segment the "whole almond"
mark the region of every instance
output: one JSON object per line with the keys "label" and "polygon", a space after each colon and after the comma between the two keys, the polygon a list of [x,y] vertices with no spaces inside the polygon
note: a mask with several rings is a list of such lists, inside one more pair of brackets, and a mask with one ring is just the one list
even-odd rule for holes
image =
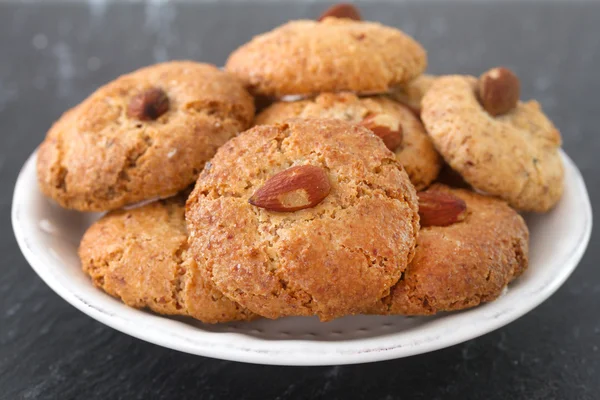
{"label": "whole almond", "polygon": [[166,94],[162,89],[156,88],[150,88],[133,97],[130,101],[128,106],[127,113],[129,117],[144,121],[145,120],[155,120],[163,114],[169,109],[169,100]]}
{"label": "whole almond", "polygon": [[267,180],[263,186],[257,190],[249,200],[249,204],[271,211],[286,212],[290,212],[313,207],[320,203],[329,193],[331,189],[330,183],[326,172],[323,168],[311,165],[302,165],[293,167],[276,174]]}
{"label": "whole almond", "polygon": [[520,82],[517,76],[509,69],[502,67],[498,67],[490,70],[481,75],[478,81],[478,91],[479,99],[484,109],[492,116],[497,116],[508,112],[516,107],[520,97]]}
{"label": "whole almond", "polygon": [[343,18],[359,21],[362,19],[359,11],[354,5],[347,3],[340,3],[332,6],[324,11],[318,19],[319,22],[328,17]]}
{"label": "whole almond", "polygon": [[360,125],[361,125],[369,129],[376,135],[381,138],[388,149],[394,151],[402,144],[403,138],[403,132],[402,125],[400,125],[398,121],[392,121],[392,118],[382,114],[370,115],[361,121]]}
{"label": "whole almond", "polygon": [[419,214],[421,227],[438,226],[447,226],[465,219],[467,206],[465,202],[460,198],[450,193],[433,190],[418,192],[419,204]]}

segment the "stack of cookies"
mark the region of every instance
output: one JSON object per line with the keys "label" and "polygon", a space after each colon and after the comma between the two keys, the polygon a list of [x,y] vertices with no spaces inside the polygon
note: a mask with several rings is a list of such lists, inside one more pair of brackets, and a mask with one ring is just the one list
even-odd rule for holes
{"label": "stack of cookies", "polygon": [[[358,9],[344,4],[330,8],[316,21],[293,21],[255,38],[232,53],[224,69],[195,62],[169,62],[140,69],[103,86],[76,107],[66,112],[51,128],[38,153],[38,180],[42,192],[65,208],[81,211],[109,211],[83,235],[79,251],[83,269],[97,287],[133,307],[146,308],[160,314],[189,316],[208,323],[292,316],[318,316],[322,321],[357,314],[426,315],[468,308],[493,300],[528,267],[528,229],[519,211],[547,212],[557,203],[563,191],[563,167],[559,152],[561,136],[535,101],[520,103],[519,80],[510,70],[496,67],[478,77],[423,75],[427,65],[426,52],[416,41],[397,29],[361,20]],[[270,103],[255,116],[255,103]]]}

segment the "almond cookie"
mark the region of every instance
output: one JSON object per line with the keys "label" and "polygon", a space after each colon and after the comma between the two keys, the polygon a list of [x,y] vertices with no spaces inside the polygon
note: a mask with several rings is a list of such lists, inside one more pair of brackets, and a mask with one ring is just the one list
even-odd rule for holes
{"label": "almond cookie", "polygon": [[54,199],[63,207],[84,211],[103,211],[155,197],[169,197],[193,183],[206,162],[214,155],[216,149],[237,133],[246,129],[252,121],[254,110],[253,100],[236,78],[212,66],[188,61],[179,61],[154,65],[123,76],[100,88],[79,105],[65,113],[52,127],[39,149],[37,165],[39,186],[45,195]]}
{"label": "almond cookie", "polygon": [[[429,315],[442,311],[451,311],[465,309],[496,299],[508,284],[522,273],[528,267],[528,229],[522,217],[502,200],[477,194],[463,189],[454,189],[435,183],[428,191],[428,209],[420,212],[423,221],[443,215],[449,216],[458,215],[451,210],[455,205],[447,200],[445,196],[463,203],[467,207],[462,221],[452,223],[453,219],[446,220],[447,226],[422,226],[417,242],[415,256],[398,283],[392,288],[391,294],[370,310],[373,314]],[[437,197],[446,209],[436,208],[431,204]],[[443,223],[438,219],[437,224]]]}
{"label": "almond cookie", "polygon": [[255,124],[269,124],[282,121],[290,117],[311,118],[334,118],[360,124],[373,130],[375,134],[380,136],[388,146],[396,155],[397,160],[403,165],[417,190],[424,189],[436,178],[441,167],[442,161],[420,121],[407,107],[384,96],[376,96],[360,98],[350,93],[324,93],[313,99],[294,102],[279,102],[272,105],[258,115],[255,120]]}
{"label": "almond cookie", "polygon": [[79,250],[83,270],[90,275],[94,284],[109,294],[120,299],[127,305],[137,308],[147,308],[159,314],[190,316],[207,323],[213,323],[253,319],[255,315],[227,298],[215,288],[211,282],[203,279],[193,258],[189,255],[184,214],[185,206],[185,197],[180,196],[166,200],[162,200],[131,210],[113,211],[92,225],[83,236]]}
{"label": "almond cookie", "polygon": [[190,249],[204,275],[224,294],[257,314],[270,318],[295,315],[318,315],[323,321],[359,312],[388,294],[412,258],[419,226],[416,194],[405,172],[394,156],[374,134],[366,128],[336,120],[292,120],[282,124],[256,126],[225,144],[201,174],[187,204],[186,218],[188,225]]}
{"label": "almond cookie", "polygon": [[[486,99],[495,98],[504,112],[495,116],[482,107],[477,91],[477,79],[467,76],[446,76],[438,78],[423,97],[421,118],[436,147],[448,164],[476,189],[500,197],[519,210],[543,212],[553,207],[562,195],[564,170],[559,151],[561,144],[560,133],[542,112],[540,105],[536,101],[518,102],[518,87],[506,97],[501,93],[486,93]],[[515,101],[512,105],[499,104],[509,98]]]}
{"label": "almond cookie", "polygon": [[427,62],[425,50],[414,40],[399,30],[373,22],[357,21],[345,18],[327,17],[320,21],[301,20],[288,22],[272,31],[258,36],[232,53],[226,64],[226,69],[241,78],[250,90],[255,94],[276,96],[316,94],[322,92],[353,91],[373,93],[386,92],[391,87],[408,81],[419,75],[426,67]]}
{"label": "almond cookie", "polygon": [[428,91],[437,77],[432,75],[424,74],[404,84],[396,87],[391,90],[389,95],[395,100],[409,107],[416,115],[420,115],[421,109],[421,101],[426,92]]}

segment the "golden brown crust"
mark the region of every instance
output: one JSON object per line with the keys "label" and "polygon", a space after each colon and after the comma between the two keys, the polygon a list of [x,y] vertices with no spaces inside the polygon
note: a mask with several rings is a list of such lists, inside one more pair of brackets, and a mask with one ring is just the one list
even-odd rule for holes
{"label": "golden brown crust", "polygon": [[542,212],[549,210],[562,197],[564,170],[559,151],[561,140],[560,133],[542,112],[539,104],[534,101],[519,103],[515,109],[499,117],[492,117],[482,108],[475,93],[476,79],[468,76],[447,76],[438,78],[423,98],[421,117],[438,150],[450,166],[462,175],[467,182],[477,189],[503,198],[512,206],[520,210]]}
{"label": "golden brown crust", "polygon": [[426,67],[426,51],[414,40],[399,30],[376,23],[335,18],[327,18],[320,22],[306,20],[292,21],[269,32],[258,36],[232,53],[226,64],[226,69],[241,78],[251,91],[256,94],[276,96],[344,91],[367,92],[384,92],[393,86],[410,80],[421,73]]}
{"label": "golden brown crust", "polygon": [[359,124],[367,115],[374,116],[383,116],[396,122],[402,127],[403,136],[402,145],[395,150],[396,158],[404,167],[417,191],[425,188],[437,177],[443,161],[434,147],[421,122],[407,107],[384,96],[375,96],[360,98],[350,93],[324,93],[313,99],[290,102],[279,102],[275,103],[256,116],[255,124],[272,124],[292,117],[307,118],[333,118]]}
{"label": "golden brown crust", "polygon": [[255,317],[252,313],[225,297],[208,281],[204,280],[198,271],[195,261],[189,256],[184,213],[185,196],[177,197],[152,203],[136,209],[113,211],[93,224],[85,233],[80,244],[79,253],[83,270],[90,275],[94,284],[109,294],[120,299],[127,305],[137,308],[148,308],[160,314],[190,316],[207,323],[212,323],[251,319]]}
{"label": "golden brown crust", "polygon": [[446,227],[434,227],[422,228],[419,234],[415,256],[403,275],[402,279],[392,288],[391,293],[376,306],[371,309],[370,313],[383,314],[426,315],[442,311],[451,311],[465,309],[496,299],[502,292],[506,285],[520,275],[528,266],[528,230],[523,218],[503,201],[495,198],[483,196],[464,189],[452,189],[440,184],[435,184],[428,190],[439,190],[454,194],[466,201],[468,214],[465,220]]}
{"label": "golden brown crust", "polygon": [[[82,211],[99,211],[115,209],[127,204],[155,197],[169,197],[193,183],[204,164],[226,140],[250,126],[254,112],[253,100],[236,78],[212,66],[188,61],[176,61],[150,66],[123,76],[100,88],[79,105],[68,111],[53,125],[39,150],[37,168],[39,185],[43,193],[57,201],[61,206]],[[156,120],[141,120],[128,115],[127,110],[132,98],[150,88],[160,88],[168,95],[169,109]]]}
{"label": "golden brown crust", "polygon": [[[195,188],[188,200],[186,217],[190,234],[190,249],[204,274],[226,295],[258,314],[271,318],[292,315],[317,315],[324,320],[362,311],[387,294],[412,257],[418,223],[416,194],[406,174],[393,155],[378,138],[365,128],[335,120],[290,120],[285,124],[257,126],[231,140],[218,151],[208,168],[201,173]],[[289,213],[272,212],[250,205],[247,200],[271,176],[292,166],[306,164],[322,167],[328,172],[331,188],[329,195],[315,207]]]}

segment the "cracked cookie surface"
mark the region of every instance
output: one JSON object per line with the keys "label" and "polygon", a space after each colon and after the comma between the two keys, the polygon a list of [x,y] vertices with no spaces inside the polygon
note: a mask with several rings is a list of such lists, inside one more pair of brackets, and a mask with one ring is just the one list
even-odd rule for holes
{"label": "cracked cookie surface", "polygon": [[437,190],[451,193],[463,199],[467,205],[467,216],[463,221],[444,227],[435,226],[422,228],[419,234],[414,258],[405,271],[400,281],[391,289],[391,293],[374,307],[370,309],[370,313],[381,314],[428,315],[443,311],[452,311],[470,308],[497,298],[508,284],[522,273],[528,267],[528,229],[522,217],[502,200],[485,196],[463,189],[453,189],[440,184],[434,184],[429,190]]}
{"label": "cracked cookie surface", "polygon": [[216,289],[212,283],[202,278],[193,259],[189,254],[187,242],[187,234],[184,215],[185,205],[185,196],[177,197],[159,201],[134,209],[113,211],[96,222],[87,230],[81,241],[79,252],[83,270],[91,277],[94,285],[132,307],[139,308],[147,308],[159,314],[190,316],[207,323],[212,323],[253,319],[255,315],[229,299]]}
{"label": "cracked cookie surface", "polygon": [[399,30],[376,23],[329,17],[320,22],[307,20],[291,21],[267,33],[257,36],[231,54],[226,64],[226,69],[241,78],[250,90],[255,94],[280,97],[286,95],[301,95],[341,91],[370,92],[386,92],[390,87],[410,80],[420,74],[426,67],[427,59],[425,50],[413,39]]}
{"label": "cracked cookie surface", "polygon": [[307,118],[333,118],[355,123],[360,123],[367,117],[379,119],[390,125],[400,125],[403,136],[402,144],[393,150],[397,159],[404,167],[416,189],[420,190],[425,188],[437,177],[443,161],[434,147],[421,122],[407,107],[384,96],[373,96],[361,98],[351,93],[324,93],[312,99],[293,102],[276,102],[256,116],[255,124],[269,124],[279,122],[292,117]]}
{"label": "cracked cookie surface", "polygon": [[[82,211],[105,211],[150,198],[171,196],[194,182],[199,172],[220,146],[237,133],[246,129],[251,122],[254,114],[253,100],[236,78],[210,65],[186,61],[177,61],[150,66],[123,76],[100,88],[80,104],[67,112],[52,126],[38,152],[37,168],[39,185],[43,193],[57,201],[61,206]],[[133,99],[142,92],[159,88],[168,98],[168,109],[161,109],[157,118],[141,120],[131,115],[128,109]]]}
{"label": "cracked cookie surface", "polygon": [[[294,120],[281,124],[256,126],[225,144],[201,174],[187,203],[186,219],[188,223],[190,249],[205,277],[227,296],[256,313],[269,318],[296,315],[317,315],[324,320],[360,312],[388,294],[390,287],[396,283],[412,256],[419,225],[416,194],[404,170],[380,139],[365,128],[337,120]],[[316,206],[293,212],[274,212],[253,206],[247,201],[270,177],[293,166],[307,164],[323,168],[327,173],[331,188],[328,196]]]}
{"label": "cracked cookie surface", "polygon": [[421,118],[436,147],[448,164],[476,189],[502,198],[515,208],[525,211],[546,212],[562,197],[564,170],[559,150],[561,143],[560,133],[542,111],[537,101],[519,102],[515,108],[504,115],[493,117],[483,109],[476,96],[476,78],[467,76],[439,76],[423,98]]}

